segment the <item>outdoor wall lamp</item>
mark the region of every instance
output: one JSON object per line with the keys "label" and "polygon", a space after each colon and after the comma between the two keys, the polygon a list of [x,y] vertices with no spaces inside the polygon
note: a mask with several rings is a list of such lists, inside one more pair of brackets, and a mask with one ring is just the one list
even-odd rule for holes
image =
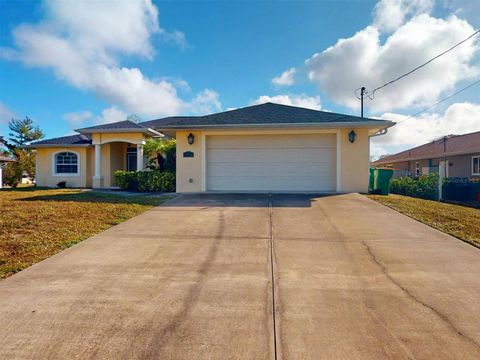
{"label": "outdoor wall lamp", "polygon": [[351,143],[354,143],[356,136],[356,134],[354,130],[353,130],[349,132],[348,137],[348,138]]}
{"label": "outdoor wall lamp", "polygon": [[188,143],[189,145],[193,145],[194,143],[194,138],[195,138],[193,134],[191,132],[187,137]]}

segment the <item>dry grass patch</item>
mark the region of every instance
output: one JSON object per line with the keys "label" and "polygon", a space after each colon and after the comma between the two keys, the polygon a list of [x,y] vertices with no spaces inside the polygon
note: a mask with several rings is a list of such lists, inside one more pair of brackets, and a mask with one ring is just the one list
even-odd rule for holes
{"label": "dry grass patch", "polygon": [[480,248],[480,210],[459,205],[450,204],[391,194],[390,196],[368,195],[368,197],[397,211],[441,231],[449,234]]}
{"label": "dry grass patch", "polygon": [[20,188],[9,190],[0,190],[0,279],[7,277],[29,266],[108,228],[143,212],[148,209],[165,201],[169,197],[155,197],[142,195],[126,196],[69,189],[52,189]]}

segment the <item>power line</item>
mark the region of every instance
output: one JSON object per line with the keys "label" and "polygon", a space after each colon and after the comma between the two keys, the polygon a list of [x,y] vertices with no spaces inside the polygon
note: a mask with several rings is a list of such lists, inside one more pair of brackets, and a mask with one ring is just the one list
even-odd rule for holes
{"label": "power line", "polygon": [[472,83],[465,87],[442,99],[431,105],[421,110],[416,113],[398,121],[397,124],[403,122],[420,114],[423,113],[428,110],[449,99],[466,90],[480,83],[480,78]]}
{"label": "power line", "polygon": [[[475,36],[476,35],[480,33],[480,29],[478,29],[472,34],[463,40],[448,49],[432,58],[426,62],[421,65],[402,75],[376,88],[370,93],[367,93],[367,96],[372,99],[373,98],[376,91],[385,87],[409,75],[430,63],[449,52],[465,42],[469,40]],[[372,97],[369,96],[371,95]]]}

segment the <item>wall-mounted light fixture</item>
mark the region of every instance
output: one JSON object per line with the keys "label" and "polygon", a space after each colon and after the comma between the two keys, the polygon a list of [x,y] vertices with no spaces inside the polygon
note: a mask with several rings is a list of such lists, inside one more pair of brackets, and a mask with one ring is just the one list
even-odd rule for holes
{"label": "wall-mounted light fixture", "polygon": [[351,143],[354,143],[356,136],[356,134],[354,130],[353,130],[349,132],[348,137],[348,138]]}
{"label": "wall-mounted light fixture", "polygon": [[194,140],[195,138],[193,134],[191,133],[187,136],[188,144],[192,145],[194,144]]}

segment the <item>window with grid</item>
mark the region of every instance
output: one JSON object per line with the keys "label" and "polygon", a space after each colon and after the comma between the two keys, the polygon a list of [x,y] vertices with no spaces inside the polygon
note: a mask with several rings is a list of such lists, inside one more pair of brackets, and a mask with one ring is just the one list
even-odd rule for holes
{"label": "window with grid", "polygon": [[480,156],[473,156],[472,159],[472,175],[480,175]]}
{"label": "window with grid", "polygon": [[78,155],[74,153],[70,152],[62,152],[55,155],[55,174],[78,174]]}

